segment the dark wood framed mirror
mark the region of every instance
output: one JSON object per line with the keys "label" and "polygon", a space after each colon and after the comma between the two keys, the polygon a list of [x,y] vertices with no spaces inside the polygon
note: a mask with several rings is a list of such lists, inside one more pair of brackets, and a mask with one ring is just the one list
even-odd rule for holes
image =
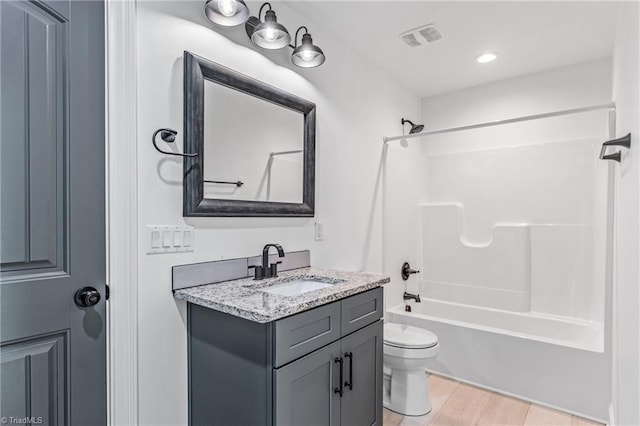
{"label": "dark wood framed mirror", "polygon": [[316,108],[315,104],[292,94],[193,54],[185,50],[184,55],[184,152],[196,155],[184,158],[183,216],[195,217],[310,217],[314,216],[315,180],[315,146]]}

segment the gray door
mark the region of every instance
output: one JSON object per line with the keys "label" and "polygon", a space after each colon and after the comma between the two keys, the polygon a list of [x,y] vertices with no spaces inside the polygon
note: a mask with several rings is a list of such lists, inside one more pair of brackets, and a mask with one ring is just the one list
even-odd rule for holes
{"label": "gray door", "polygon": [[382,426],[382,378],[383,336],[382,321],[378,321],[342,339],[342,351],[345,362],[345,389],[342,401],[341,426],[369,426],[373,425]]}
{"label": "gray door", "polygon": [[334,390],[339,387],[339,364],[335,360],[340,357],[340,342],[335,342],[329,345],[274,371],[275,403],[274,424],[280,426],[340,426],[340,412],[341,398]]}
{"label": "gray door", "polygon": [[[105,271],[104,92],[104,2],[100,1],[0,1],[0,341],[1,415],[5,423],[37,423],[51,425],[98,425],[106,423]],[[80,307],[74,303],[74,293],[84,286],[96,287],[102,297],[93,307]]]}

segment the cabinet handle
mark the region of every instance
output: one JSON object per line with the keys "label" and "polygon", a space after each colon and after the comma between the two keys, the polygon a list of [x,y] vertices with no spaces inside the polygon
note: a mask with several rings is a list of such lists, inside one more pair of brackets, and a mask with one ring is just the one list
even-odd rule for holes
{"label": "cabinet handle", "polygon": [[340,365],[339,376],[339,380],[340,386],[335,388],[334,389],[334,393],[339,393],[340,397],[343,397],[343,392],[344,394],[343,387],[343,358],[339,357],[341,358],[336,357],[334,360],[335,363],[339,363]]}
{"label": "cabinet handle", "polygon": [[348,390],[353,390],[353,356],[352,352],[346,352],[344,356],[345,358],[349,358],[349,381],[347,381],[343,384],[350,389]]}

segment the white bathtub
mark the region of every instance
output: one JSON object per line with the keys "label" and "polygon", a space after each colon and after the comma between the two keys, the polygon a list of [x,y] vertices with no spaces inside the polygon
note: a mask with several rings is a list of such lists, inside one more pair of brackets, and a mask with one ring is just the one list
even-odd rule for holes
{"label": "white bathtub", "polygon": [[528,339],[584,350],[600,353],[604,352],[604,331],[601,324],[591,321],[551,315],[547,314],[514,312],[455,303],[426,298],[422,298],[421,304],[411,302],[412,312],[405,312],[405,305],[401,304],[392,308],[388,311],[398,318],[394,321],[412,323],[421,319],[442,322],[457,326],[497,333]]}
{"label": "white bathtub", "polygon": [[427,366],[428,371],[525,400],[602,422],[607,419],[610,396],[609,388],[611,363],[610,350],[606,350],[603,327],[596,323],[569,318],[531,313],[518,313],[422,298],[421,304],[410,301],[412,312],[405,312],[405,303],[386,310],[385,321],[417,326],[433,332],[438,336],[441,350],[439,356]]}

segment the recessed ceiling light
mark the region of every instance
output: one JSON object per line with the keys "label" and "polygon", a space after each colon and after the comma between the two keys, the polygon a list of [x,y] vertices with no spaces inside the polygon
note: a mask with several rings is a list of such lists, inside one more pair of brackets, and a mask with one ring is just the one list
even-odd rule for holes
{"label": "recessed ceiling light", "polygon": [[497,58],[497,54],[493,53],[484,53],[475,58],[478,63],[488,63],[493,61]]}

